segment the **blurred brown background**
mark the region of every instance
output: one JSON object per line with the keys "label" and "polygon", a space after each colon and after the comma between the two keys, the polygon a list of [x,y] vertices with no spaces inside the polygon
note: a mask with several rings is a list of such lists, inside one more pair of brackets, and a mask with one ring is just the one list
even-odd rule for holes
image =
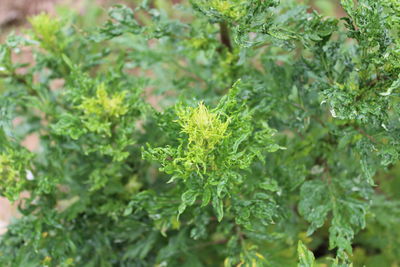
{"label": "blurred brown background", "polygon": [[[61,0],[0,0],[0,26],[2,27],[13,26],[21,24],[24,22],[26,17],[43,11],[47,11],[53,13],[54,11],[55,4]],[[79,0],[73,2],[84,2]]]}
{"label": "blurred brown background", "polygon": [[[105,7],[118,3],[123,3],[127,4],[136,2],[133,0],[69,0],[0,0],[0,27],[10,26],[23,24],[27,17],[41,12],[42,11],[53,13],[55,12],[55,7],[57,4],[67,6],[84,13],[84,9],[96,4],[100,6]],[[339,16],[344,15],[339,4],[340,0],[299,0],[297,1],[309,4],[321,12],[326,15],[337,15]],[[163,0],[166,2],[175,3],[180,2],[180,0]]]}
{"label": "blurred brown background", "polygon": [[105,0],[0,0],[0,27],[4,29],[11,26],[21,26],[26,22],[26,18],[33,15],[43,12],[55,13],[56,6],[59,5],[67,6],[80,12],[84,13],[85,9],[90,7],[92,5],[97,5],[106,7],[112,4],[125,2],[127,1]]}

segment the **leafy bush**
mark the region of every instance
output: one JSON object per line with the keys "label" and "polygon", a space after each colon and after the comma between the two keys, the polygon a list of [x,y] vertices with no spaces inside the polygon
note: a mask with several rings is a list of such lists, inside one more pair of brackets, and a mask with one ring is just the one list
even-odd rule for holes
{"label": "leafy bush", "polygon": [[[172,6],[167,2],[141,3],[133,10],[123,6],[114,6],[109,12],[110,20],[98,27],[67,11],[59,20],[44,13],[30,19],[32,28],[26,36],[11,35],[0,47],[1,130],[0,135],[0,194],[13,201],[20,199],[22,191],[29,196],[19,201],[22,217],[14,221],[0,241],[0,266],[297,266],[398,266],[400,253],[399,135],[400,43],[400,2],[396,0],[342,0],[341,4],[346,13],[344,19],[327,18],[297,1],[259,0],[193,0]],[[30,134],[39,138],[39,147],[32,152],[20,144]],[[34,59],[22,64],[17,55],[21,49],[31,49]]]}

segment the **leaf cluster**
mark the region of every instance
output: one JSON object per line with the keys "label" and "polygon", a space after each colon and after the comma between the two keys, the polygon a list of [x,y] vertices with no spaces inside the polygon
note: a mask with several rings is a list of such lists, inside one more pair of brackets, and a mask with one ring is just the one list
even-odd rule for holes
{"label": "leaf cluster", "polygon": [[[133,10],[120,4],[110,8],[108,17],[95,7],[84,17],[64,9],[58,19],[43,13],[30,19],[31,27],[24,36],[10,35],[0,46],[0,194],[18,203],[21,216],[8,226],[8,232],[0,237],[0,266],[7,266],[264,266],[395,266],[399,264],[400,246],[399,162],[400,6],[397,0],[341,0],[344,18],[327,17],[300,1],[250,0],[190,0],[174,5],[169,1],[151,1],[135,2]],[[37,147],[28,149],[22,145],[30,138],[37,140]],[[34,61],[18,56],[28,49]]]}

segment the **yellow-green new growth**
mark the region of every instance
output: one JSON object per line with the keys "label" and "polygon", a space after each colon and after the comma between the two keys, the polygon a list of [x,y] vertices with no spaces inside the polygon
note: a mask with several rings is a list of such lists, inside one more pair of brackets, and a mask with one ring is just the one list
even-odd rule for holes
{"label": "yellow-green new growth", "polygon": [[227,131],[229,123],[229,117],[224,123],[221,119],[220,116],[217,112],[209,111],[201,101],[196,108],[180,109],[177,114],[179,118],[178,123],[182,126],[182,131],[188,135],[188,144],[187,157],[190,162],[194,164],[198,164],[202,165],[205,173],[210,158],[208,157],[218,143],[228,136]]}
{"label": "yellow-green new growth", "polygon": [[6,154],[0,154],[0,192],[10,200],[15,200],[17,196],[23,188],[23,181],[19,181],[19,170],[14,167],[15,163],[13,159]]}
{"label": "yellow-green new growth", "polygon": [[96,96],[92,98],[84,98],[83,103],[78,107],[87,115],[97,115],[103,117],[115,117],[117,118],[127,113],[129,107],[124,103],[126,92],[122,92],[109,96],[105,88],[105,84],[100,84],[96,92]]}
{"label": "yellow-green new growth", "polygon": [[8,182],[6,181],[13,180],[17,177],[18,173],[18,171],[13,168],[12,168],[14,161],[6,155],[5,154],[1,154],[0,157],[0,176],[3,184]]}
{"label": "yellow-green new growth", "polygon": [[63,49],[63,41],[59,38],[58,34],[61,30],[61,21],[51,18],[47,13],[42,13],[30,18],[29,21],[31,23],[32,27],[34,33],[36,38],[41,42],[42,47],[50,51],[55,52]]}
{"label": "yellow-green new growth", "polygon": [[246,0],[213,0],[208,3],[204,3],[209,5],[210,7],[218,12],[222,15],[234,20],[238,20],[245,15],[245,11],[247,11],[243,8],[242,4],[246,2]]}

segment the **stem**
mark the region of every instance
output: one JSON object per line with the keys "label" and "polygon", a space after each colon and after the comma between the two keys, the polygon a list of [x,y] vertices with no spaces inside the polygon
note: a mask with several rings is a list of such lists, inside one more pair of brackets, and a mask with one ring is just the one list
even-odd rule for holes
{"label": "stem", "polygon": [[13,73],[7,74],[0,74],[0,79],[3,78],[10,78],[17,82],[26,86],[27,88],[28,93],[32,96],[38,96],[38,93],[34,90],[32,88],[31,82],[28,81],[27,78],[22,75],[15,73],[15,71],[11,72]]}
{"label": "stem", "polygon": [[217,240],[204,243],[198,245],[192,248],[197,249],[203,249],[201,248],[208,247],[214,245],[218,245],[227,243],[230,240],[226,239],[221,239],[223,240]]}
{"label": "stem", "polygon": [[378,143],[375,139],[375,138],[366,133],[362,128],[356,126],[352,126],[353,128],[365,137],[369,139],[372,143],[376,144]]}
{"label": "stem", "polygon": [[232,51],[232,45],[231,43],[229,29],[225,21],[219,23],[220,27],[220,36],[222,44],[223,44],[230,50],[228,51]]}

